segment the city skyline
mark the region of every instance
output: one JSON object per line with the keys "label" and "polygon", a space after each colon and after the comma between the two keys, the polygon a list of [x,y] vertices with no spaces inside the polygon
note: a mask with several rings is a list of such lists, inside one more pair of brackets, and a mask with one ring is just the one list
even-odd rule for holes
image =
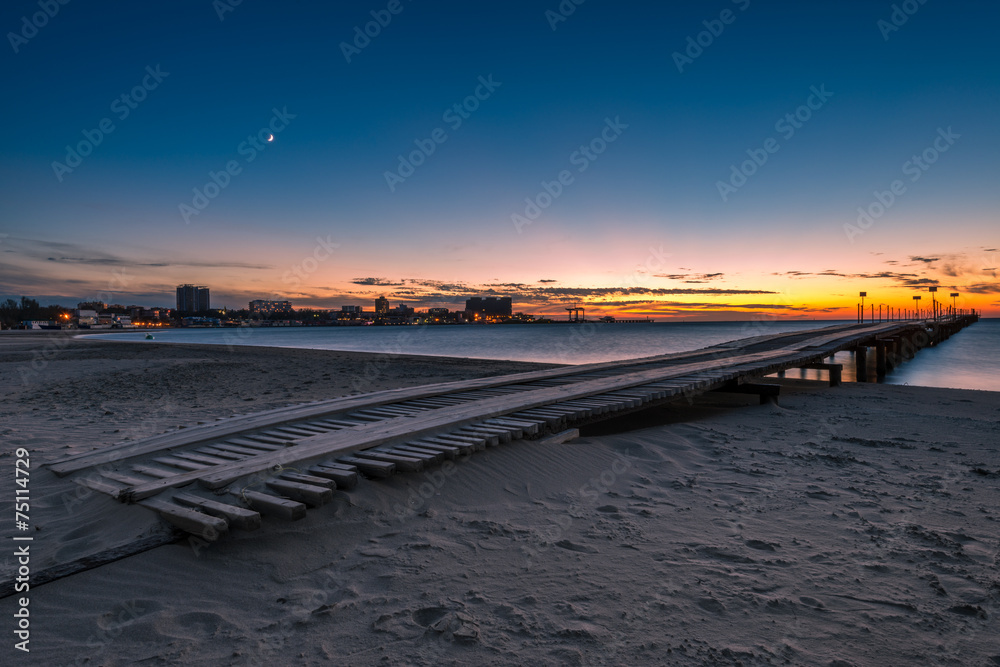
{"label": "city skyline", "polygon": [[860,290],[874,302],[905,308],[931,285],[959,293],[958,306],[1000,317],[994,157],[1000,145],[996,118],[1000,99],[991,29],[1000,15],[995,3],[847,3],[821,8],[786,2],[738,0],[686,7],[517,2],[488,7],[446,2],[433,7],[407,2],[280,5],[185,2],[124,7],[106,16],[69,3],[32,31],[37,2],[11,2],[0,11],[8,43],[3,81],[11,91],[9,136],[1,160],[0,298],[34,297],[44,305],[94,300],[167,306],[177,284],[211,285],[213,304],[231,307],[260,298],[327,310],[384,296],[415,308],[458,307],[469,295],[512,296],[516,310],[557,317],[576,304],[592,313],[665,319],[853,318]]}

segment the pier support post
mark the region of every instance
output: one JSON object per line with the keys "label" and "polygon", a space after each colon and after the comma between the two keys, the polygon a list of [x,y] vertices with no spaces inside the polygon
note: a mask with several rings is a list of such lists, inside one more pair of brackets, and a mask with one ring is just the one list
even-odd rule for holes
{"label": "pier support post", "polygon": [[868,382],[867,365],[867,347],[864,345],[860,345],[855,349],[856,367],[856,382]]}
{"label": "pier support post", "polygon": [[887,343],[883,340],[876,340],[875,344],[876,352],[876,374],[879,379],[884,378],[887,372],[887,364],[886,353]]}

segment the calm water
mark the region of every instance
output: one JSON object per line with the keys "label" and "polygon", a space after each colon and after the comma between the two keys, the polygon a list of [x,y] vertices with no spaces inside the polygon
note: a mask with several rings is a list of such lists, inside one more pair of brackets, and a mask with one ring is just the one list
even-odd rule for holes
{"label": "calm water", "polygon": [[[594,323],[568,324],[485,326],[321,327],[217,329],[179,329],[154,332],[158,342],[264,346],[493,359],[570,364],[577,364],[634,358],[692,350],[735,339],[831,326],[838,322],[750,321],[746,322],[620,324],[611,325]],[[925,350],[886,379],[890,383],[1000,391],[1000,320],[983,320],[937,347]],[[98,334],[93,337],[117,340],[144,341],[145,333]],[[836,362],[845,364],[845,381],[854,373],[849,353],[839,353]]]}

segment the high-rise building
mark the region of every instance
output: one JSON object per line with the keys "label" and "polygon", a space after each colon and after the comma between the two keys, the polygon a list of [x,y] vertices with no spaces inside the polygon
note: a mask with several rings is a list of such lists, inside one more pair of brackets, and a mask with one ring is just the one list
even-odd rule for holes
{"label": "high-rise building", "polygon": [[268,315],[282,313],[288,313],[292,311],[292,305],[290,301],[254,300],[249,302],[249,307],[251,314],[266,314]]}
{"label": "high-rise building", "polygon": [[389,302],[387,298],[383,296],[379,296],[375,301],[375,312],[377,316],[383,316],[387,314],[389,310]]}
{"label": "high-rise building", "polygon": [[186,284],[177,286],[176,291],[176,308],[181,313],[192,313],[210,310],[210,296],[209,287]]}
{"label": "high-rise building", "polygon": [[511,316],[512,312],[512,301],[511,297],[472,297],[466,301],[466,312],[477,313],[487,316]]}

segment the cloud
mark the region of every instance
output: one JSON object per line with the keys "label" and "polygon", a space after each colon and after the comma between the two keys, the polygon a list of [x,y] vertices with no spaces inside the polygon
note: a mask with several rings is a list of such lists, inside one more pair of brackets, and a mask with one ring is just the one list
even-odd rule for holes
{"label": "cloud", "polygon": [[537,282],[542,283],[555,283],[559,281],[552,279],[551,279],[542,279]]}
{"label": "cloud", "polygon": [[920,256],[910,256],[910,262],[920,262],[930,264],[938,261],[942,258],[936,257],[932,257],[928,258]]}
{"label": "cloud", "polygon": [[356,278],[351,280],[350,282],[357,285],[374,286],[401,286],[405,284],[402,282],[394,282],[388,279],[373,277],[368,277],[364,278]]}
{"label": "cloud", "polygon": [[978,284],[969,285],[956,291],[963,291],[974,294],[1000,294],[1000,286],[996,283],[976,283]]}
{"label": "cloud", "polygon": [[671,280],[682,280],[688,283],[697,282],[706,282],[710,280],[721,279],[725,274],[721,272],[715,273],[691,274],[654,274],[653,277],[663,278]]}

